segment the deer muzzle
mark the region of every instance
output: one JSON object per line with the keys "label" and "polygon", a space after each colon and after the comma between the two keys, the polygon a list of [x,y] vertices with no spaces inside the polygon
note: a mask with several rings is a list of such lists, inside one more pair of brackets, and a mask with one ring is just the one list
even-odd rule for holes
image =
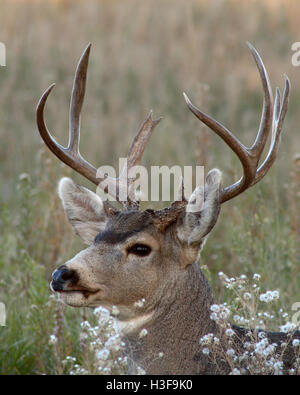
{"label": "deer muzzle", "polygon": [[67,291],[67,286],[73,286],[77,284],[79,279],[77,274],[74,270],[70,269],[68,269],[66,265],[62,265],[52,273],[52,280],[50,286],[53,291],[58,292]]}
{"label": "deer muzzle", "polygon": [[100,290],[93,290],[83,286],[79,285],[79,277],[76,271],[72,269],[69,269],[66,265],[62,265],[52,273],[52,280],[50,284],[51,291],[62,293],[81,293],[86,299],[92,294],[96,293]]}

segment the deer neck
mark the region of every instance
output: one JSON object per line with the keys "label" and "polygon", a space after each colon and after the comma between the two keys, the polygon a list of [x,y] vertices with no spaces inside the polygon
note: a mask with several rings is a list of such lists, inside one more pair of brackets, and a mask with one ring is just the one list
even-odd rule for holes
{"label": "deer neck", "polygon": [[[185,275],[178,276],[178,278],[166,282],[165,287],[161,291],[158,304],[152,314],[141,316],[139,324],[143,324],[133,333],[128,333],[125,337],[128,357],[134,361],[134,365],[140,366],[149,374],[198,374],[204,371],[206,368],[196,355],[200,352],[199,341],[202,336],[216,331],[215,324],[210,319],[210,306],[214,303],[212,292],[207,280],[197,264],[193,263],[186,271]],[[147,329],[147,335],[141,337],[141,328]]]}

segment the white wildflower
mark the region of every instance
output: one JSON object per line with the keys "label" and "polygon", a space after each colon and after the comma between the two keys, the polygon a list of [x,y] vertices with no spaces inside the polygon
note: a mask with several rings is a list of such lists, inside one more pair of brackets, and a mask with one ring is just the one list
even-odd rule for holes
{"label": "white wildflower", "polygon": [[21,173],[19,176],[19,180],[21,181],[25,180],[30,181],[31,179],[30,175],[27,173]]}
{"label": "white wildflower", "polygon": [[111,337],[106,341],[105,346],[106,348],[116,350],[114,351],[119,351],[121,348],[121,340],[119,335],[116,335]]}
{"label": "white wildflower", "polygon": [[282,361],[278,361],[276,362],[275,362],[273,366],[274,368],[274,374],[277,375],[281,374],[281,372],[283,367],[283,363]]}
{"label": "white wildflower", "polygon": [[231,337],[236,333],[230,328],[225,331],[226,336]]}
{"label": "white wildflower", "polygon": [[103,349],[99,351],[96,354],[96,358],[100,360],[104,360],[103,361],[107,360],[110,354],[110,351],[107,349]]}
{"label": "white wildflower", "polygon": [[100,327],[105,326],[109,321],[111,317],[110,316],[110,312],[106,309],[100,306],[101,307],[97,307],[94,311],[94,314],[97,316]]}
{"label": "white wildflower", "polygon": [[211,344],[213,338],[213,334],[209,333],[211,334],[204,335],[200,340],[200,344],[203,345],[207,345]]}
{"label": "white wildflower", "polygon": [[139,336],[140,338],[145,337],[148,333],[147,328],[146,330],[145,328],[141,330],[139,334]]}
{"label": "white wildflower", "polygon": [[209,355],[210,351],[206,346],[204,349],[203,347],[202,353],[205,355]]}
{"label": "white wildflower", "polygon": [[76,358],[71,356],[67,356],[66,359],[66,361],[71,361],[75,362],[76,360]]}
{"label": "white wildflower", "polygon": [[218,313],[220,310],[220,306],[216,304],[212,304],[214,305],[211,305],[210,310],[216,313]]}
{"label": "white wildflower", "polygon": [[296,325],[294,323],[288,322],[285,325],[281,326],[280,325],[280,330],[283,332],[287,333],[292,331],[296,329]]}
{"label": "white wildflower", "polygon": [[300,340],[298,339],[293,339],[292,343],[293,347],[298,347],[300,343]]}
{"label": "white wildflower", "polygon": [[89,329],[91,327],[89,322],[87,321],[82,321],[84,322],[80,322],[82,323],[80,324],[82,329]]}
{"label": "white wildflower", "polygon": [[139,366],[137,366],[137,375],[146,375],[146,371],[144,369]]}
{"label": "white wildflower", "polygon": [[217,321],[218,317],[216,313],[212,313],[210,316],[210,319],[214,321]]}
{"label": "white wildflower", "polygon": [[101,306],[100,306],[96,308],[95,308],[93,312],[96,316],[105,315],[109,315],[109,311]]}
{"label": "white wildflower", "polygon": [[227,355],[230,356],[234,356],[235,354],[235,350],[233,349],[228,349],[226,352]]}
{"label": "white wildflower", "polygon": [[53,334],[51,336],[50,334],[49,340],[49,344],[52,345],[56,344],[58,340],[56,336]]}
{"label": "white wildflower", "polygon": [[244,300],[251,300],[252,299],[252,295],[248,292],[245,292],[243,296]]}
{"label": "white wildflower", "polygon": [[265,293],[260,295],[259,300],[265,302],[265,303],[269,303],[272,302],[274,300],[278,300],[279,298],[279,291],[275,290],[276,291],[268,291]]}

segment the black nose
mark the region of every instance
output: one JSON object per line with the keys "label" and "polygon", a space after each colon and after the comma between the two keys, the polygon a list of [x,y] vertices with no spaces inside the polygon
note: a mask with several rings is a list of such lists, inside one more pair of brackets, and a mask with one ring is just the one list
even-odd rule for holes
{"label": "black nose", "polygon": [[53,272],[52,277],[51,286],[54,291],[63,291],[66,284],[75,285],[78,281],[78,277],[77,273],[73,270],[68,268],[66,265],[62,265],[57,269]]}

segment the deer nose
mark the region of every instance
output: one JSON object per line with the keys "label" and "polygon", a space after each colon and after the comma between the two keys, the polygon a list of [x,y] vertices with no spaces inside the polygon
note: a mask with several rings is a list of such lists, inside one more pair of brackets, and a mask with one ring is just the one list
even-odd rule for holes
{"label": "deer nose", "polygon": [[50,285],[54,292],[55,291],[63,291],[66,284],[72,284],[72,285],[76,284],[78,280],[78,276],[76,272],[74,270],[70,269],[65,265],[62,265],[52,273],[52,280]]}

